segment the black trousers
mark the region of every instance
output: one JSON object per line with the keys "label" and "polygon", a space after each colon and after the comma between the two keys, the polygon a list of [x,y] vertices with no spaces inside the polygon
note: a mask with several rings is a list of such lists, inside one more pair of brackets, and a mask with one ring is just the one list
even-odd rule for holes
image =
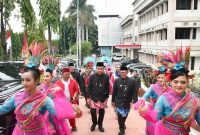
{"label": "black trousers", "polygon": [[99,126],[102,126],[103,121],[105,112],[105,109],[99,109],[99,113],[98,122],[97,120],[96,109],[92,108],[91,108],[90,112],[91,111],[92,122],[94,126],[95,124],[95,127],[98,123]]}
{"label": "black trousers", "polygon": [[119,113],[117,113],[118,115],[118,119],[119,129],[121,130],[125,130],[125,122],[128,116],[128,115],[125,117],[121,117],[123,116]]}

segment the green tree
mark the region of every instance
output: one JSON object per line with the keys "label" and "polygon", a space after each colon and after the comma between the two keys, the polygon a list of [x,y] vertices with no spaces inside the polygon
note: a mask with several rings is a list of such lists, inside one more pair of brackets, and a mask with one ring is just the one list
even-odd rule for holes
{"label": "green tree", "polygon": [[23,45],[23,33],[13,33],[12,31],[11,36],[11,38],[12,42],[11,40],[12,44],[12,56],[14,59],[12,60],[18,60],[21,56],[21,52]]}
{"label": "green tree", "polygon": [[6,45],[5,38],[6,30],[5,32],[6,28],[6,25],[9,26],[8,21],[11,14],[11,10],[12,12],[15,7],[16,0],[1,0],[0,3],[0,8],[1,20],[0,24],[1,22],[1,42],[2,52],[1,56],[2,55],[4,60],[8,59],[7,58]]}
{"label": "green tree", "polygon": [[[79,25],[81,37],[82,41],[85,41],[85,37],[87,42],[88,40],[88,27],[91,26],[95,24],[94,21],[97,18],[92,14],[96,11],[95,10],[93,5],[87,5],[87,0],[79,0]],[[66,13],[69,13],[69,17],[71,17],[74,25],[74,27],[76,27],[77,17],[77,0],[72,0],[72,2],[71,2],[69,7],[66,11]],[[86,36],[85,34],[86,32]]]}
{"label": "green tree", "polygon": [[36,26],[36,19],[34,10],[31,4],[30,0],[17,0],[18,5],[19,3],[20,9],[20,14],[22,15],[20,15],[22,19],[22,23],[24,24],[25,31],[28,32],[34,30]]}
{"label": "green tree", "polygon": [[[84,41],[81,49],[82,57],[83,58],[87,56],[90,55],[90,54],[92,50],[92,43],[88,41],[85,41],[85,43]],[[72,52],[72,54],[76,54],[76,46],[77,48],[76,44],[74,44],[70,46],[70,48]]]}
{"label": "green tree", "polygon": [[42,21],[41,23],[40,21],[36,28],[28,33],[28,44],[32,44],[30,43],[34,40],[38,42],[42,42],[42,43],[46,42],[45,35],[44,31],[45,31]]}
{"label": "green tree", "polygon": [[99,53],[98,50],[99,46],[98,48],[98,29],[97,25],[93,25],[89,27],[89,40],[92,44],[93,45],[93,49],[91,53]]}
{"label": "green tree", "polygon": [[42,23],[43,23],[46,28],[47,26],[48,32],[48,45],[49,53],[51,53],[52,46],[51,45],[51,39],[52,29],[55,33],[58,32],[59,25],[60,21],[60,0],[38,0],[40,12],[41,20],[42,18]]}
{"label": "green tree", "polygon": [[72,44],[76,42],[76,32],[75,34],[76,29],[73,26],[73,22],[71,18],[69,17],[63,17],[61,22],[61,26],[60,31],[61,31],[60,40],[61,42],[59,43],[61,43],[59,48],[61,51],[62,49],[64,54],[64,51],[64,50],[68,52],[70,44]]}
{"label": "green tree", "polygon": [[86,56],[90,55],[90,54],[92,50],[92,43],[88,41],[85,42],[84,41],[81,49],[81,51],[82,55],[81,53],[82,57],[86,57]]}

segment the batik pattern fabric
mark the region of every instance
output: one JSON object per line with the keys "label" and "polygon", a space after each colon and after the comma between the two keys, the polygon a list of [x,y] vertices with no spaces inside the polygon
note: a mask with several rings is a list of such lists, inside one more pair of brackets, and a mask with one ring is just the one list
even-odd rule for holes
{"label": "batik pattern fabric", "polygon": [[190,127],[195,118],[198,124],[200,124],[200,113],[198,105],[198,99],[190,94],[191,93],[186,93],[183,95],[178,95],[173,91],[171,91],[171,92],[163,94],[158,100],[155,105],[154,109],[148,109],[145,113],[141,114],[146,119],[155,123],[156,123],[155,130],[154,134],[157,135],[184,135],[189,135]]}
{"label": "batik pattern fabric", "polygon": [[96,109],[96,113],[98,116],[99,112],[99,109],[102,109],[107,108],[107,101],[106,99],[103,103],[99,101],[97,102],[95,102],[90,99],[89,100],[88,104],[90,105],[90,108]]}
{"label": "batik pattern fabric", "polygon": [[48,128],[47,128],[45,123],[48,115],[49,114],[53,116],[53,118],[56,117],[56,114],[53,102],[51,99],[44,95],[40,92],[39,91],[35,94],[30,96],[24,91],[22,92],[16,93],[15,95],[10,98],[2,105],[0,105],[0,115],[12,111],[13,109],[16,115],[17,123],[14,130],[12,134],[15,135],[39,135],[37,134],[44,135],[49,135],[49,133]]}
{"label": "batik pattern fabric", "polygon": [[119,113],[119,115],[120,113],[122,117],[124,117],[128,116],[128,115],[130,111],[130,109],[118,108],[116,108],[115,111]]}
{"label": "batik pattern fabric", "polygon": [[[58,135],[69,135],[71,134],[66,119],[74,119],[75,117],[75,112],[73,108],[71,103],[68,101],[67,101],[64,93],[62,89],[58,85],[51,83],[49,87],[47,86],[43,83],[40,87],[42,89],[42,93],[46,94],[48,96],[53,100],[57,117],[55,118],[57,119],[52,121],[51,114],[49,117],[49,121],[47,121],[49,129],[50,129],[51,133],[51,134]],[[59,129],[57,128],[58,126],[59,128]],[[54,122],[57,121],[56,123]],[[57,123],[59,124],[56,124]]]}
{"label": "batik pattern fabric", "polygon": [[[147,101],[148,101],[149,106],[151,106],[151,108],[154,108],[156,102],[159,97],[165,92],[169,92],[171,89],[171,87],[166,87],[164,90],[163,87],[157,82],[156,84],[152,84],[149,88],[145,93],[141,99],[139,100],[138,101],[134,106],[135,109],[137,110],[141,105]],[[146,123],[146,127],[145,131],[147,135],[154,135],[155,124],[152,122],[147,120]]]}

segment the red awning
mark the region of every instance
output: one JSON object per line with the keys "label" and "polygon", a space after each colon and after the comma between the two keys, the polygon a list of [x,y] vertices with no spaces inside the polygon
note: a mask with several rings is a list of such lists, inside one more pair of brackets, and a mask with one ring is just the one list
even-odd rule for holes
{"label": "red awning", "polygon": [[139,44],[128,44],[130,45],[126,44],[128,45],[122,44],[118,44],[120,45],[114,45],[115,48],[122,49],[140,49],[141,47],[141,45]]}

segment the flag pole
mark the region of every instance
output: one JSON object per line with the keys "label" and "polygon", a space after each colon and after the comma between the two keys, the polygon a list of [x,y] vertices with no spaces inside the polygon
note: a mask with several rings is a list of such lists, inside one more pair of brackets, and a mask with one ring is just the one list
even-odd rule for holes
{"label": "flag pole", "polygon": [[10,51],[10,59],[12,62],[12,46],[11,44]]}

